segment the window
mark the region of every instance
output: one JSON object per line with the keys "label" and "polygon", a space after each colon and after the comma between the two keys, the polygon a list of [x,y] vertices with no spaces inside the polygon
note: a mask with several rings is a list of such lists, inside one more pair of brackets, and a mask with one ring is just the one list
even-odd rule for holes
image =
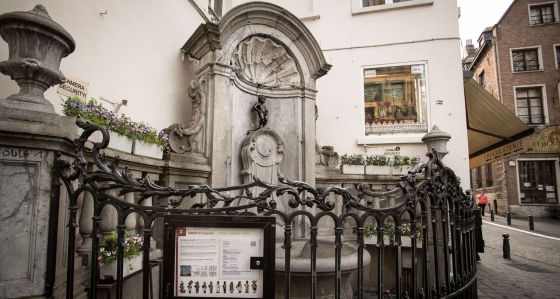
{"label": "window", "polygon": [[555,22],[554,3],[545,3],[547,4],[530,5],[530,25],[538,25],[554,23]]}
{"label": "window", "polygon": [[558,203],[557,193],[555,165],[555,161],[551,160],[545,160],[543,161],[518,161],[519,169],[519,183],[520,199],[522,203]]}
{"label": "window", "polygon": [[411,65],[371,68],[365,69],[363,74],[364,82],[365,131],[365,135],[376,134],[401,133],[427,132],[426,107],[426,93],[425,64],[418,64],[416,65]]}
{"label": "window", "polygon": [[476,188],[481,188],[483,187],[482,182],[482,173],[481,166],[480,166],[475,169],[475,174]]}
{"label": "window", "polygon": [[531,87],[529,88],[516,88],[516,99],[517,115],[524,123],[529,124],[544,124],[545,122],[544,111],[543,106],[542,87]]}
{"label": "window", "polygon": [[539,53],[538,48],[532,48],[530,49],[525,49],[513,50],[511,51],[513,67],[513,72],[529,71],[540,70],[539,59]]}
{"label": "window", "polygon": [[362,0],[362,6],[365,7],[381,5],[393,3],[396,3],[409,1],[411,0]]}
{"label": "window", "polygon": [[486,187],[492,187],[493,185],[493,179],[492,164],[490,163],[485,166],[486,172]]}
{"label": "window", "polygon": [[484,70],[482,71],[481,72],[478,77],[479,81],[478,79],[480,85],[483,86],[485,86],[486,82],[485,81],[485,74]]}

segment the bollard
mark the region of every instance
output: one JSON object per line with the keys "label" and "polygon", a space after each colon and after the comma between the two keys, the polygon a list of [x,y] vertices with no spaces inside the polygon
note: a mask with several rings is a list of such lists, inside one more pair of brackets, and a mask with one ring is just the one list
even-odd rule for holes
{"label": "bollard", "polygon": [[529,229],[533,231],[535,230],[534,227],[534,220],[532,215],[529,215]]}
{"label": "bollard", "polygon": [[502,234],[503,238],[503,258],[506,259],[511,259],[510,249],[509,238],[509,234]]}
{"label": "bollard", "polygon": [[511,225],[511,212],[507,212],[506,215],[507,221],[507,225]]}
{"label": "bollard", "polygon": [[491,208],[490,213],[490,219],[493,223],[495,221],[494,216],[494,212]]}

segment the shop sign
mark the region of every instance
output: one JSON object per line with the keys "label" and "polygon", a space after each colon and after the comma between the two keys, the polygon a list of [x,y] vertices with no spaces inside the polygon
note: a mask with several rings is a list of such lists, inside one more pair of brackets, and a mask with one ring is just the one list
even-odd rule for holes
{"label": "shop sign", "polygon": [[88,89],[89,83],[71,75],[65,74],[66,79],[67,79],[65,83],[59,84],[57,89],[57,93],[69,97],[77,97],[83,100],[87,99]]}
{"label": "shop sign", "polygon": [[507,158],[521,153],[526,152],[530,149],[529,144],[530,137],[526,137],[521,139],[514,141],[495,149],[475,157],[470,159],[470,168],[474,168],[482,165],[494,160]]}
{"label": "shop sign", "polygon": [[275,217],[234,216],[189,216],[168,216],[165,220],[166,227],[165,234],[164,258],[168,257],[164,262],[164,285],[168,286],[167,298],[272,298],[274,294],[273,282],[275,273],[274,267],[275,259],[274,251],[275,247]]}
{"label": "shop sign", "polygon": [[533,135],[532,144],[532,148],[531,153],[560,153],[560,127],[556,126],[554,127],[549,127],[544,129],[538,133]]}

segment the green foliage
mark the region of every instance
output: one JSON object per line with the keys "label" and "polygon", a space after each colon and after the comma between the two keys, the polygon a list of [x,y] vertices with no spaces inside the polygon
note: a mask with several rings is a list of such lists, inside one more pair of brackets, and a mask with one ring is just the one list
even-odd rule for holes
{"label": "green foliage", "polygon": [[417,157],[413,157],[401,155],[399,155],[398,154],[394,156],[391,162],[392,167],[396,167],[410,165],[414,165],[418,164],[419,160],[419,158]]}
{"label": "green foliage", "polygon": [[365,164],[365,160],[363,155],[359,154],[355,154],[347,155],[349,154],[344,154],[340,157],[340,161],[341,165],[363,165]]}
{"label": "green foliage", "polygon": [[[99,250],[99,258],[102,263],[107,264],[114,262],[117,258],[118,239],[118,235],[116,231],[114,231],[102,237]],[[130,259],[141,254],[143,245],[143,239],[139,234],[134,234],[130,231],[125,231],[123,246],[124,246],[124,258]]]}
{"label": "green foliage", "polygon": [[[396,234],[394,221],[390,220],[386,220],[384,224],[383,231],[383,235],[391,237],[389,238],[394,238]],[[364,226],[364,237],[369,238],[377,235],[377,227],[376,223],[366,223]],[[412,232],[412,227],[410,222],[406,222],[401,224],[401,236],[409,237],[412,236],[413,230]],[[416,237],[422,239],[422,227],[423,227],[421,223],[416,223]]]}
{"label": "green foliage", "polygon": [[136,122],[123,114],[119,116],[105,108],[93,98],[87,101],[83,101],[76,97],[68,97],[63,104],[63,113],[68,116],[72,116],[79,117],[90,122],[104,127],[118,134],[137,140],[158,145],[165,149],[166,143],[166,139],[160,138],[156,129],[142,122]]}
{"label": "green foliage", "polygon": [[366,165],[383,166],[389,166],[391,161],[390,162],[390,158],[384,155],[371,155],[366,157]]}

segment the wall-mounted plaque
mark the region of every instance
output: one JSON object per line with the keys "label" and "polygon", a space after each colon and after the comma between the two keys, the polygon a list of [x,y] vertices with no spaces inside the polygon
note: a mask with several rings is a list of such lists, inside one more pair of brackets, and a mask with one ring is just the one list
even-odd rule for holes
{"label": "wall-mounted plaque", "polygon": [[275,217],[237,216],[197,216],[187,215],[177,216],[165,217],[164,273],[164,285],[166,289],[166,298],[272,298],[274,294],[274,281]]}

